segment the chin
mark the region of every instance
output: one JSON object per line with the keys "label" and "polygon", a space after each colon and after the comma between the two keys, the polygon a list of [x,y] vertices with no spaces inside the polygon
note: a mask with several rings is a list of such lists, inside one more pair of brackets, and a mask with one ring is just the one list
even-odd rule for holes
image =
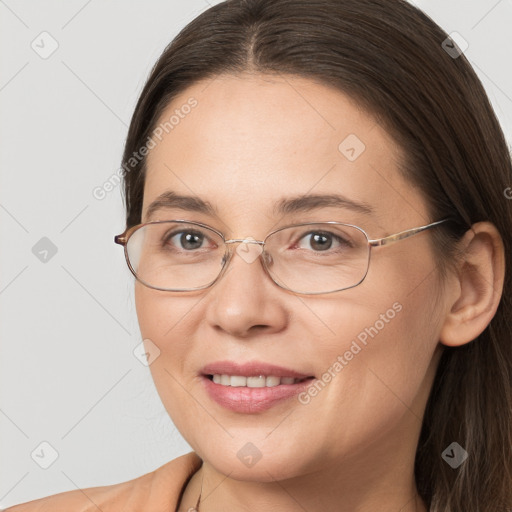
{"label": "chin", "polygon": [[260,443],[260,447],[248,440],[243,441],[231,439],[223,443],[211,442],[204,447],[198,446],[194,450],[202,459],[213,467],[218,472],[236,480],[245,481],[270,482],[292,478],[311,471],[314,463],[308,464],[301,449],[302,459],[298,459],[298,443],[287,451],[271,445],[267,442],[265,448],[264,443]]}

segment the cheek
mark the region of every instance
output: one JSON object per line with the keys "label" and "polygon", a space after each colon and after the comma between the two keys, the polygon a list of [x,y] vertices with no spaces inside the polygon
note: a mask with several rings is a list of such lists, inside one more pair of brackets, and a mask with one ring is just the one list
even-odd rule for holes
{"label": "cheek", "polygon": [[[395,284],[392,294],[374,290],[373,294],[353,294],[353,299],[343,304],[323,306],[324,319],[334,332],[328,339],[318,340],[318,346],[322,346],[320,366],[324,372],[319,379],[327,385],[318,393],[325,396],[317,400],[318,414],[332,414],[346,418],[348,410],[360,429],[370,428],[368,421],[378,423],[382,429],[390,428],[408,411],[420,419],[431,384],[435,362],[433,358],[438,342],[439,327],[432,298],[435,291],[433,279],[428,279],[411,294],[409,285],[399,289]],[[346,423],[341,421],[340,436],[347,435]],[[321,315],[320,308],[316,312]]]}
{"label": "cheek", "polygon": [[135,285],[135,302],[138,321],[142,337],[150,339],[157,344],[162,352],[169,351],[172,342],[173,353],[191,345],[187,341],[187,335],[191,334],[190,327],[197,324],[198,313],[201,296],[195,296],[187,293],[187,297],[151,289],[141,284],[137,281]]}
{"label": "cheek", "polygon": [[185,331],[193,315],[194,305],[190,298],[178,298],[168,293],[150,289],[139,283],[135,284],[135,301],[137,314],[141,335],[146,344],[148,340],[158,348],[160,354],[149,366],[157,387],[168,387],[171,374],[181,373],[188,359],[188,355],[193,348],[190,333]]}
{"label": "cheek", "polygon": [[188,377],[184,372],[190,373],[190,361],[194,352],[192,327],[198,325],[199,318],[196,318],[198,307],[194,307],[201,298],[174,296],[168,293],[150,289],[136,282],[135,287],[135,302],[140,331],[148,349],[148,340],[157,347],[160,352],[149,367],[156,388],[162,402],[179,431],[190,429],[195,422],[191,396]]}

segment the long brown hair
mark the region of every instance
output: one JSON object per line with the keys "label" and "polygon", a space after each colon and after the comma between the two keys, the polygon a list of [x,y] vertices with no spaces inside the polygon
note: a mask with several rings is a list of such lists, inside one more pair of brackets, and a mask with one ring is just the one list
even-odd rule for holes
{"label": "long brown hair", "polygon": [[[289,74],[304,77],[332,86],[349,95],[390,133],[407,156],[399,169],[410,183],[422,189],[431,219],[453,218],[431,233],[440,277],[455,259],[455,243],[474,222],[490,221],[499,229],[505,246],[506,272],[502,300],[492,321],[478,338],[461,347],[444,349],[427,406],[416,455],[415,473],[418,491],[432,512],[494,512],[512,508],[512,282],[512,201],[505,198],[512,185],[512,168],[509,150],[502,131],[482,85],[465,56],[454,51],[446,33],[424,13],[402,0],[229,0],[211,7],[188,24],[166,48],[153,68],[138,101],[128,132],[123,158],[126,228],[141,222],[146,158],[134,157],[152,133],[159,118],[172,99],[195,82],[220,74],[245,72]],[[440,455],[454,441],[468,451],[469,458],[455,470]]]}

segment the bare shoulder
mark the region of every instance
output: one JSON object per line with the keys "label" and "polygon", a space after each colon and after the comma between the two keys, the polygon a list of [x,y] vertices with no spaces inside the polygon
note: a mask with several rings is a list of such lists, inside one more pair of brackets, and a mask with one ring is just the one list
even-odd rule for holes
{"label": "bare shoulder", "polygon": [[150,506],[152,510],[172,510],[173,504],[177,502],[184,483],[200,466],[202,461],[194,452],[190,452],[167,463],[151,472],[128,481],[112,485],[72,490],[34,500],[7,508],[2,512],[99,512],[140,512]]}

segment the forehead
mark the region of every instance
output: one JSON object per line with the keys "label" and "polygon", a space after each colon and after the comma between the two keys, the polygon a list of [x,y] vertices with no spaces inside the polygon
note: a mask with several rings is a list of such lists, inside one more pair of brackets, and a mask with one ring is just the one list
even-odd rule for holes
{"label": "forehead", "polygon": [[210,204],[220,217],[248,216],[257,212],[269,218],[277,213],[276,204],[285,198],[311,194],[339,193],[353,201],[373,205],[377,214],[396,209],[397,201],[405,203],[402,196],[416,193],[401,178],[396,169],[402,153],[389,135],[380,127],[374,118],[363,111],[350,98],[334,88],[299,77],[243,74],[238,76],[222,75],[193,85],[179,95],[167,106],[157,125],[160,130],[148,155],[143,207],[143,220],[150,204],[162,193],[169,190],[182,195],[195,196]]}

